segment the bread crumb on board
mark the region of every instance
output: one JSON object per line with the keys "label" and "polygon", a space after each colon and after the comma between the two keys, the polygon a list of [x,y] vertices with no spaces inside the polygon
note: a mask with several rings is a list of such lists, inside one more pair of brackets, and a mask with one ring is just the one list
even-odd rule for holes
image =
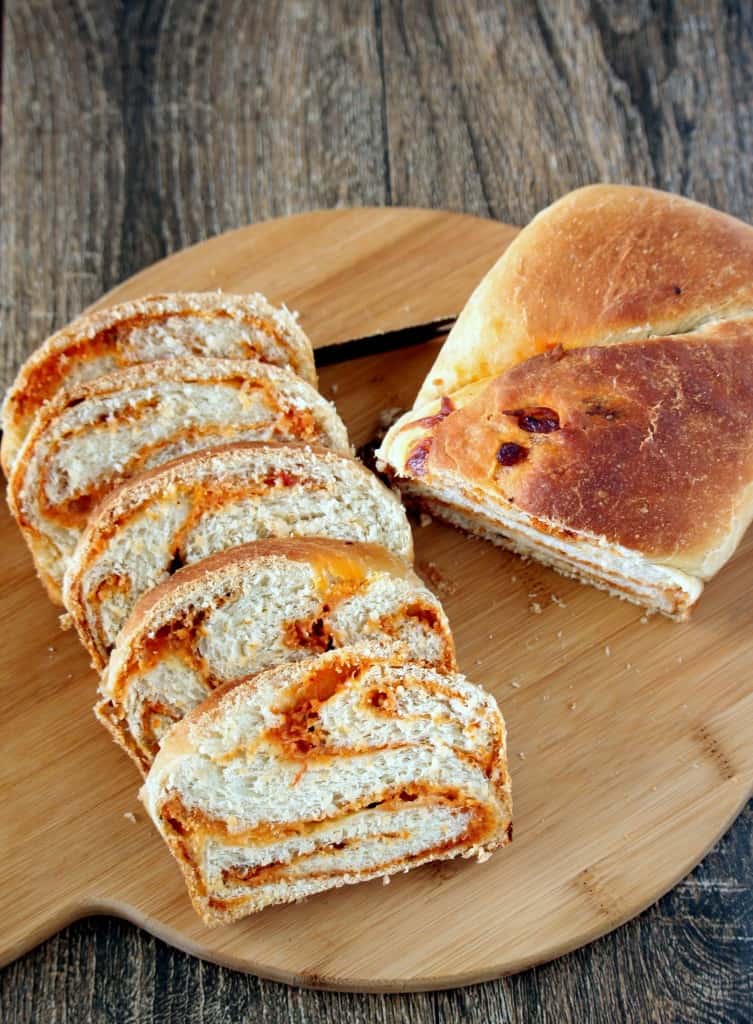
{"label": "bread crumb on board", "polygon": [[458,586],[456,582],[449,580],[444,576],[438,566],[433,562],[420,562],[416,564],[418,569],[436,591],[443,595],[450,595],[456,592]]}
{"label": "bread crumb on board", "polygon": [[130,811],[123,812],[123,817],[134,825],[137,821],[136,817],[134,813]]}

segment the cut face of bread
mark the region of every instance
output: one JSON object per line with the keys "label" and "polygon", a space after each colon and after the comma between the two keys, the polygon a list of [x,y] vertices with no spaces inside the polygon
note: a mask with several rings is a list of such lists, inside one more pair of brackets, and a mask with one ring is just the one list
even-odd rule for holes
{"label": "cut face of bread", "polygon": [[456,668],[450,629],[440,604],[402,559],[377,546],[316,538],[256,542],[216,554],[182,570],[141,598],[118,639],[101,683],[97,715],[145,774],[167,730],[222,684],[243,679],[277,664],[300,660],[320,652],[374,639],[400,644],[409,659],[449,672]]}
{"label": "cut face of bread", "polygon": [[332,888],[406,870],[428,861],[461,856],[483,859],[511,837],[511,798],[505,758],[505,726],[493,697],[458,675],[445,675],[410,662],[401,663],[363,650],[348,648],[266,671],[243,683],[216,692],[167,734],[140,796],[181,867],[195,908],[207,924],[226,923],[275,903],[289,902]]}
{"label": "cut face of bread", "polygon": [[[677,197],[643,189],[601,185],[574,193],[537,217],[481,283],[447,341],[412,410],[391,428],[377,456],[409,497],[439,517],[617,595],[679,619],[686,616],[708,580],[733,553],[753,513],[753,228]],[[436,398],[436,389],[447,384],[451,389]]]}
{"label": "cut face of bread", "polygon": [[64,571],[93,507],[119,482],[183,454],[232,441],[249,440],[288,440],[317,441],[344,453],[348,451],[347,431],[331,405],[303,380],[288,371],[254,361],[183,358],[144,364],[64,390],[41,410],[17,458],[9,483],[9,504],[32,551],[37,570],[53,599],[57,601]]}
{"label": "cut face of bread", "polygon": [[60,390],[132,365],[168,358],[187,356],[255,359],[292,370],[316,387],[313,353],[308,339],[289,310],[272,307],[262,295],[232,296],[218,292],[184,293],[155,295],[83,316],[49,338],[21,368],[6,397],[3,412],[3,434],[0,457],[7,476],[37,411]]}
{"label": "cut face of bread", "polygon": [[96,667],[103,668],[119,632],[139,596],[184,565],[239,544],[264,538],[318,536],[377,543],[404,559],[412,559],[412,534],[400,500],[357,461],[315,446],[268,444],[237,444],[190,455],[124,484],[104,501],[91,520],[74,555],[65,580],[65,604]]}

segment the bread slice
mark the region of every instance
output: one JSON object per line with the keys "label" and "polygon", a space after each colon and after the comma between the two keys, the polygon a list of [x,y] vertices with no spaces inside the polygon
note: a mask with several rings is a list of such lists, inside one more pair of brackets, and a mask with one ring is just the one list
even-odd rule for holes
{"label": "bread slice", "polygon": [[319,536],[377,543],[409,562],[412,557],[412,536],[405,512],[398,498],[359,462],[318,446],[247,443],[221,447],[181,458],[124,484],[104,501],[91,519],[74,555],[65,579],[64,602],[96,668],[102,669],[120,630],[140,595],[183,566],[240,543],[273,537]]}
{"label": "bread slice", "polygon": [[318,538],[258,541],[218,553],[181,570],[141,598],[119,636],[102,679],[96,714],[145,775],[166,731],[222,683],[241,680],[270,667],[369,639],[401,643],[409,659],[450,672],[456,668],[453,640],[441,605],[402,559],[375,545]]}
{"label": "bread slice", "polygon": [[287,309],[272,307],[261,294],[235,295],[213,292],[157,294],[80,317],[45,341],[24,363],[6,397],[3,409],[3,431],[0,459],[7,476],[37,411],[59,390],[132,365],[181,356],[250,358],[290,369],[316,387],[316,375],[311,344],[295,318]]}
{"label": "bread slice", "polygon": [[229,922],[273,904],[290,902],[336,887],[408,870],[428,861],[462,856],[484,858],[511,839],[511,802],[504,721],[492,696],[460,675],[450,675],[353,646],[265,671],[249,680],[218,690],[168,732],[139,795],[182,869],[194,907],[208,925]]}
{"label": "bread slice", "polygon": [[62,391],[40,411],[15,463],[9,482],[9,504],[31,549],[38,572],[53,600],[59,601],[63,573],[92,509],[118,482],[188,452],[238,440],[286,440],[319,441],[342,452],[349,451],[346,429],[332,406],[307,383],[289,371],[250,360],[203,359],[186,357],[136,366]]}
{"label": "bread slice", "polygon": [[412,410],[388,431],[377,457],[406,495],[436,516],[631,601],[679,619],[686,618],[710,578],[731,558],[753,514],[753,227],[691,201],[649,189],[602,185],[577,190],[538,215],[520,234],[473,293],[422,386]]}

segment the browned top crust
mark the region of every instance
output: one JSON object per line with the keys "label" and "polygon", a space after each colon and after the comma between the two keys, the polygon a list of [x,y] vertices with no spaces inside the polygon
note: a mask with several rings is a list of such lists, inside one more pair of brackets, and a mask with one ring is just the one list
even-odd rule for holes
{"label": "browned top crust", "polygon": [[528,360],[495,378],[474,400],[425,428],[423,440],[411,440],[414,451],[424,445],[424,457],[414,464],[414,475],[430,487],[440,481],[454,485],[460,477],[467,492],[497,503],[506,502],[530,514],[577,531],[593,534],[695,575],[710,576],[733,549],[753,513],[749,488],[753,480],[753,321],[717,325],[695,334],[627,344],[555,352]]}
{"label": "browned top crust", "polygon": [[390,430],[378,455],[398,477],[416,480],[452,505],[459,498],[483,515],[482,505],[533,518],[532,527],[577,545],[588,541],[619,546],[701,579],[708,579],[731,555],[753,515],[753,227],[726,215],[678,196],[644,188],[600,184],[572,192],[539,214],[512,244],[472,294],[410,411]]}
{"label": "browned top crust", "polygon": [[687,199],[651,189],[612,185],[597,185],[573,191],[540,213],[521,233],[484,278],[465,307],[420,390],[415,408],[485,377],[494,376],[516,364],[559,345],[565,348],[607,344],[693,330],[708,320],[753,313],[753,228],[737,219]]}

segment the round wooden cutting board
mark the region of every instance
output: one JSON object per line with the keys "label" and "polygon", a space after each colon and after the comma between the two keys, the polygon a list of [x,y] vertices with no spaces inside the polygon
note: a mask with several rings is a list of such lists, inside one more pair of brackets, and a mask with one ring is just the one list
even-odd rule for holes
{"label": "round wooden cutting board", "polygon": [[[0,956],[7,961],[73,919],[92,913],[118,913],[190,953],[266,977],[313,986],[376,991],[418,990],[468,984],[548,960],[589,941],[639,913],[690,870],[735,818],[753,783],[753,687],[751,679],[753,536],[708,588],[691,623],[677,625],[439,525],[415,526],[417,567],[443,600],[454,630],[462,671],[495,692],[508,723],[515,810],[515,841],[483,865],[465,862],[427,866],[384,885],[372,882],[267,911],[235,925],[208,931],[191,910],[179,873],[136,798],[140,779],[91,714],[97,680],[72,634],[59,632],[57,616],[33,576],[29,557],[6,512],[0,513],[0,605],[6,641],[1,669],[0,766],[4,807],[0,820]],[[515,232],[510,227],[459,215],[392,209],[308,214],[246,228],[196,246],[143,272],[106,298],[110,301],[163,289],[209,288],[262,291],[296,309],[317,347],[328,347],[320,390],[335,401],[357,446],[373,438],[381,410],[409,405],[441,342],[436,340],[388,351],[372,336],[450,318]],[[339,357],[332,345],[365,336],[373,339]]]}

